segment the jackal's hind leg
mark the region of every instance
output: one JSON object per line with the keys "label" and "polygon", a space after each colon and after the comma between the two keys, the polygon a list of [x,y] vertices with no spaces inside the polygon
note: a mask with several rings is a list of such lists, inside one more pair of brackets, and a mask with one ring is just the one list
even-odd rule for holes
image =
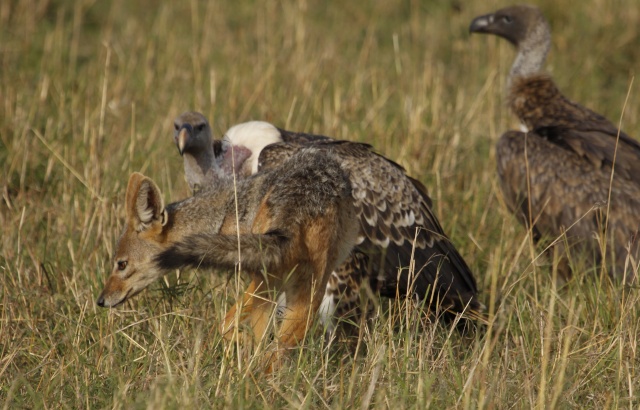
{"label": "jackal's hind leg", "polygon": [[324,289],[320,284],[312,283],[310,277],[306,283],[298,282],[299,287],[290,287],[286,290],[287,298],[287,303],[282,320],[277,329],[276,334],[276,342],[275,351],[271,353],[267,360],[267,373],[271,372],[279,366],[279,359],[291,349],[300,344],[306,336],[313,323],[321,303]]}
{"label": "jackal's hind leg", "polygon": [[274,303],[269,299],[264,282],[253,279],[245,291],[242,300],[234,305],[227,313],[224,320],[222,332],[224,337],[228,340],[232,340],[235,334],[235,330],[240,325],[247,324],[251,329],[251,337],[256,345],[265,337],[274,307]]}

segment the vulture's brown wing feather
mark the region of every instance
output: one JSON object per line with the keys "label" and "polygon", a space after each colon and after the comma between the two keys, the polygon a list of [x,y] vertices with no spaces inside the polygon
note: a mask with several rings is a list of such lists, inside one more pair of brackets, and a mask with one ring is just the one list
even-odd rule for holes
{"label": "vulture's brown wing feather", "polygon": [[[459,312],[464,309],[468,302],[473,310],[479,307],[475,298],[477,287],[472,272],[445,234],[438,220],[431,210],[431,201],[424,185],[406,175],[404,169],[397,164],[373,152],[369,146],[351,143],[336,146],[336,151],[344,153],[338,155],[344,167],[351,173],[354,201],[357,210],[361,210],[360,217],[363,239],[361,247],[369,256],[372,272],[378,272],[378,287],[382,295],[395,297],[399,291],[401,295],[413,294],[422,300],[438,302]],[[434,287],[438,292],[433,294]]]}
{"label": "vulture's brown wing feather", "polygon": [[616,148],[616,138],[620,137],[616,154],[616,171],[629,180],[640,181],[640,143],[623,132],[603,116],[566,98],[547,74],[541,74],[517,79],[511,87],[510,105],[514,112],[529,129],[556,144],[572,150],[592,163],[596,167],[610,167],[613,162]]}
{"label": "vulture's brown wing feather", "polygon": [[[509,131],[502,136],[497,146],[498,174],[507,205],[527,226],[531,220],[535,225],[535,234],[554,239],[570,228],[567,234],[570,243],[597,254],[598,244],[595,238],[604,230],[611,175],[610,161],[614,139],[588,136],[575,130],[562,130],[556,128],[551,135],[548,128],[542,133]],[[609,249],[615,251],[617,270],[623,265],[627,253],[624,248],[640,226],[640,184],[637,177],[630,181],[627,176],[635,164],[622,162],[635,151],[620,147],[616,161],[616,170],[611,186],[607,236],[614,239]]]}
{"label": "vulture's brown wing feather", "polygon": [[277,128],[281,135],[284,142],[295,145],[303,145],[316,142],[323,141],[333,141],[333,139],[329,137],[322,135],[309,134],[307,133],[289,131]]}
{"label": "vulture's brown wing feather", "polygon": [[298,132],[294,132],[281,129],[277,129],[281,134],[283,141],[279,143],[271,144],[263,149],[260,154],[259,159],[258,169],[263,170],[279,166],[293,155],[299,149],[312,144],[325,141],[336,141],[329,137]]}

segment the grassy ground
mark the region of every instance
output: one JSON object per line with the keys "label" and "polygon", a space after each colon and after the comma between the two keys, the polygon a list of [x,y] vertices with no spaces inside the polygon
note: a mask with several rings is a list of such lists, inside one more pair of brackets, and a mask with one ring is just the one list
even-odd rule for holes
{"label": "grassy ground", "polygon": [[[604,280],[580,277],[558,290],[549,267],[531,263],[540,253],[504,206],[497,191],[493,146],[501,132],[517,124],[504,107],[503,85],[514,51],[498,39],[467,34],[471,18],[504,5],[498,2],[420,2],[415,0],[370,2],[200,2],[22,0],[0,2],[0,225],[0,398],[3,408],[174,408],[186,406],[244,408],[416,408],[637,407],[640,403],[638,290],[621,291]],[[396,306],[378,319],[355,359],[338,347],[324,348],[320,337],[312,337],[273,380],[261,376],[233,344],[223,342],[216,329],[237,291],[232,273],[183,272],[155,285],[114,312],[96,308],[95,300],[112,265],[110,257],[122,224],[124,192],[129,173],[139,170],[155,179],[170,202],[187,196],[179,157],[172,142],[172,118],[188,109],[198,109],[209,117],[218,136],[234,123],[261,118],[286,128],[372,143],[378,150],[401,163],[429,187],[442,224],[477,275],[483,299],[497,318],[486,334],[466,339],[440,323],[417,331],[410,325],[422,319],[417,311]],[[554,29],[554,45],[548,66],[566,94],[618,121],[640,57],[637,0],[590,0],[579,3],[540,1]],[[637,80],[623,118],[623,128],[637,136],[640,124]]]}

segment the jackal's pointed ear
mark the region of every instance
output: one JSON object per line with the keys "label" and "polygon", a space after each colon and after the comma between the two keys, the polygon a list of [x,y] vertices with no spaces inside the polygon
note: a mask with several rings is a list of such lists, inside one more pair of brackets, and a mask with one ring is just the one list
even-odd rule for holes
{"label": "jackal's pointed ear", "polygon": [[139,232],[149,228],[152,223],[156,222],[162,225],[166,224],[167,220],[166,212],[164,206],[162,195],[157,185],[149,178],[139,173],[135,172],[130,177],[126,193],[126,207],[127,221]]}

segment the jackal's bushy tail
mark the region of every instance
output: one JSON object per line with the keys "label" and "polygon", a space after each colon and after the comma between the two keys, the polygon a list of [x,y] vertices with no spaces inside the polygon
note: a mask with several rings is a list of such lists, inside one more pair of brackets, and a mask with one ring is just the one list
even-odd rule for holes
{"label": "jackal's bushy tail", "polygon": [[230,268],[234,266],[241,260],[243,268],[252,271],[258,271],[264,268],[268,270],[277,270],[284,262],[290,242],[290,238],[282,232],[274,231],[263,234],[222,235],[218,234],[198,234],[192,235],[171,246],[156,256],[155,260],[162,269],[170,270],[183,267],[222,268]]}

